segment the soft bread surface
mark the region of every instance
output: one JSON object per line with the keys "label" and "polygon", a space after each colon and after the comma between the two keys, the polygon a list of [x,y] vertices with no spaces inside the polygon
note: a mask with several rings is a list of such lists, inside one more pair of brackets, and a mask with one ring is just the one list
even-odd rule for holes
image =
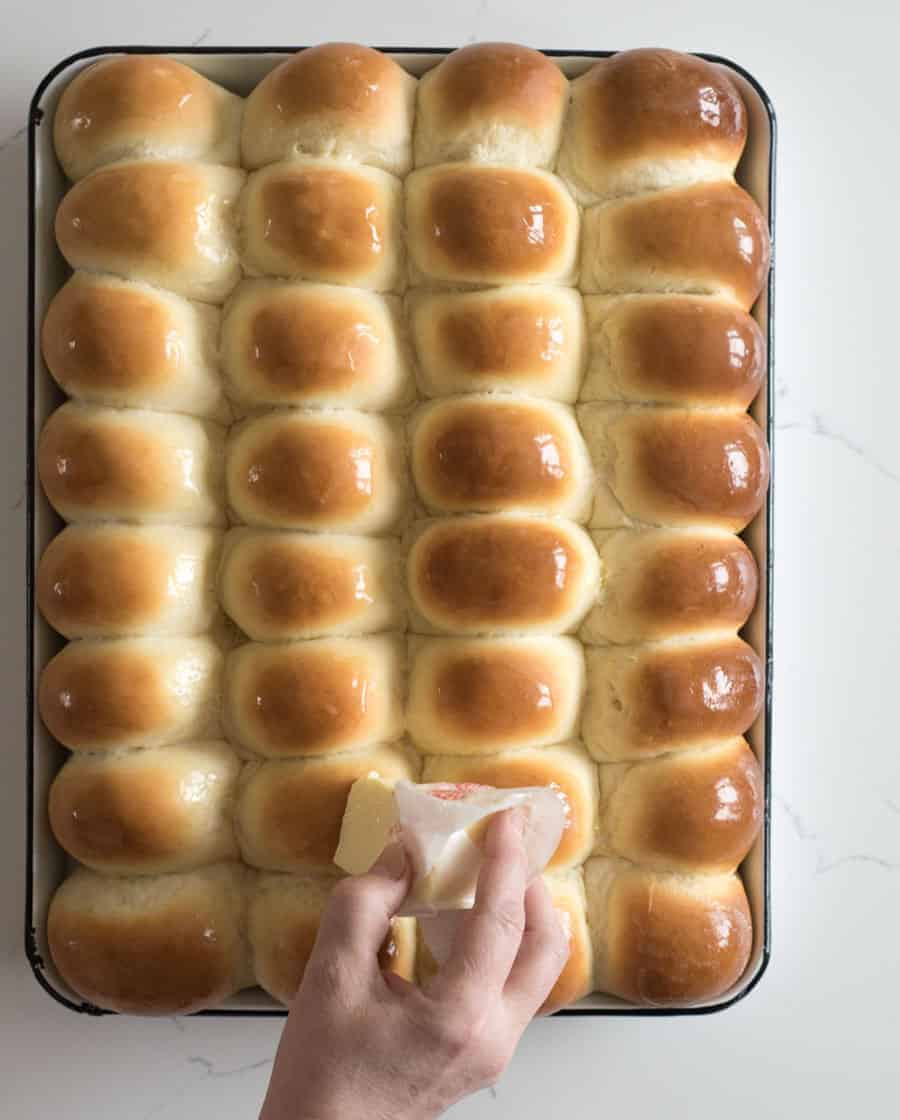
{"label": "soft bread surface", "polygon": [[543,879],[566,935],[569,946],[569,957],[559,977],[541,1009],[542,1013],[547,1014],[574,1003],[593,991],[593,951],[586,915],[586,900],[581,870],[567,872],[544,875]]}

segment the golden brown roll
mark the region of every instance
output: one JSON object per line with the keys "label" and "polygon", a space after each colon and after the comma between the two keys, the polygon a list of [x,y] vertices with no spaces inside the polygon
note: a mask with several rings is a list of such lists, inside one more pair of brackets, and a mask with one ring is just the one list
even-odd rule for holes
{"label": "golden brown roll", "polygon": [[[321,918],[335,881],[329,878],[301,877],[275,873],[257,875],[250,896],[248,914],[248,934],[256,983],[282,1004],[289,1004],[298,990],[316,939]],[[381,967],[412,981],[415,971],[415,918],[393,918],[379,957]]]}
{"label": "golden brown roll", "polygon": [[580,869],[556,874],[545,875],[543,879],[564,929],[569,943],[569,958],[545,1003],[541,1009],[542,1013],[550,1013],[575,1003],[594,989],[593,970],[593,950],[586,915],[586,900],[582,875]]}
{"label": "golden brown roll", "polygon": [[220,734],[219,709],[222,692],[223,655],[217,644],[208,637],[188,638],[151,638],[77,641],[67,644],[46,666],[41,675],[38,698],[40,715],[51,736],[71,750],[99,752],[125,747],[156,747],[180,741],[218,738]]}
{"label": "golden brown roll", "polygon": [[124,1013],[171,1016],[213,1007],[253,981],[243,937],[245,871],[239,864],[221,864],[188,873],[124,878],[104,875],[82,868],[75,871],[57,890],[49,909],[48,934],[51,956],[64,981],[82,998],[99,1007]]}
{"label": "golden brown roll", "polygon": [[400,407],[412,398],[413,383],[406,345],[401,337],[402,317],[398,298],[340,286],[255,279],[240,283],[225,309],[222,327],[222,359],[229,395],[244,409],[277,405],[342,407],[376,411]]}
{"label": "golden brown roll", "polygon": [[331,635],[367,634],[406,626],[400,588],[400,556],[395,542],[346,535],[315,535],[241,529],[228,533],[220,576],[220,599],[226,612],[254,641],[277,641]]}
{"label": "golden brown roll", "polygon": [[413,629],[464,635],[537,632],[562,633],[575,629],[595,601],[599,589],[600,575],[596,551],[588,535],[572,522],[510,514],[446,519],[426,524],[409,551],[407,566],[408,591],[415,613]]}
{"label": "golden brown roll", "polygon": [[576,521],[587,521],[593,498],[593,471],[585,444],[572,410],[556,402],[485,394],[458,397],[430,403],[416,413],[411,430],[411,466],[416,489],[427,510],[438,513],[522,511],[567,517]]}
{"label": "golden brown roll", "polygon": [[416,167],[461,160],[552,168],[557,151],[568,97],[568,82],[556,64],[538,51],[513,43],[475,43],[452,52],[422,78],[418,88],[414,153]]}
{"label": "golden brown roll", "polygon": [[760,829],[763,813],[763,782],[759,763],[743,738],[735,738],[711,747],[639,762],[610,764],[599,767],[600,783],[598,854],[619,856],[644,867],[684,874],[695,873],[721,874],[734,871],[747,855]]}
{"label": "golden brown roll", "polygon": [[561,180],[541,170],[455,162],[413,171],[406,181],[406,220],[411,279],[416,284],[452,286],[527,283],[570,283],[574,277],[578,248],[578,209]]}
{"label": "golden brown roll", "polygon": [[72,269],[108,272],[168,289],[187,298],[209,303],[221,303],[240,278],[235,225],[235,204],[246,177],[242,171],[217,165],[163,160],[133,160],[98,169],[72,187],[56,211],[55,233],[60,250]]}
{"label": "golden brown roll", "polygon": [[719,528],[739,533],[761,509],[769,480],[769,455],[764,435],[754,421],[745,413],[662,408],[628,407],[587,404],[579,407],[577,416],[597,478],[590,526],[598,528],[619,528],[637,524]]}
{"label": "golden brown roll", "polygon": [[425,754],[480,755],[508,749],[543,746],[576,737],[579,711],[584,688],[584,652],[576,639],[545,637],[481,639],[414,639],[410,649],[410,674],[407,719],[409,733],[418,749]]}
{"label": "golden brown roll", "polygon": [[656,1006],[682,1005],[707,1001],[722,995],[740,978],[749,960],[753,937],[750,910],[742,882],[736,875],[703,875],[693,877],[656,872],[615,859],[595,858],[585,864],[585,886],[594,953],[595,988],[633,1002]]}
{"label": "golden brown roll", "polygon": [[224,486],[225,429],[194,418],[167,413],[113,408],[69,402],[52,414],[40,434],[37,459],[39,479],[52,506],[67,521],[104,521],[111,520],[192,525],[221,525],[225,523]]}
{"label": "golden brown roll", "polygon": [[582,227],[580,288],[587,293],[669,292],[716,296],[747,312],[761,292],[769,267],[770,245],[766,221],[754,199],[734,183],[721,182],[678,187],[595,206],[585,211]]}
{"label": "golden brown roll", "polygon": [[362,639],[338,638],[276,644],[246,643],[230,653],[227,660],[224,717],[228,737],[261,756],[274,758],[321,755],[353,750],[397,739],[403,732],[403,676],[405,656],[404,642],[398,637],[371,637]]}
{"label": "golden brown roll", "polygon": [[599,762],[638,760],[669,752],[703,747],[746,733],[761,712],[765,685],[762,662],[752,647],[734,635],[643,646],[587,649],[587,686],[581,733],[588,750]]}
{"label": "golden brown roll", "polygon": [[585,352],[584,315],[580,293],[570,288],[544,285],[515,285],[475,292],[412,292],[408,298],[411,324],[418,360],[419,390],[423,396],[436,397],[473,391],[513,391],[566,402],[575,401],[583,371]]}
{"label": "golden brown roll", "polygon": [[80,863],[107,874],[158,874],[186,871],[223,860],[239,857],[231,817],[241,762],[225,742],[189,742],[156,749],[101,754],[74,754],[59,772],[51,786],[48,805],[50,826],[59,845]]}
{"label": "golden brown roll", "polygon": [[597,823],[597,768],[581,746],[574,744],[563,744],[550,747],[531,748],[488,755],[463,757],[433,756],[425,759],[422,782],[471,782],[500,789],[551,786],[565,804],[566,824],[559,846],[547,865],[549,872],[582,864],[594,846]]}
{"label": "golden brown roll", "polygon": [[272,70],[255,88],[246,101],[242,138],[243,165],[253,168],[301,154],[346,159],[375,166],[401,176],[409,170],[416,80],[388,56],[369,47],[346,43],[326,43],[298,52]]}
{"label": "golden brown roll", "polygon": [[397,291],[403,288],[403,249],[400,181],[384,171],[336,160],[316,160],[304,158],[273,164],[250,175],[241,199],[243,264],[250,274],[341,284],[378,291]]}
{"label": "golden brown roll", "polygon": [[40,561],[37,576],[37,604],[46,621],[66,638],[145,636],[189,636],[207,631],[217,614],[215,575],[223,534],[214,530],[163,526],[107,525],[70,525],[49,543]]}
{"label": "golden brown roll", "polygon": [[79,271],[74,273],[52,299],[42,326],[41,344],[44,360],[51,375],[69,396],[91,403],[183,413],[226,422],[230,416],[217,367],[218,309],[135,282]]}
{"label": "golden brown roll", "polygon": [[397,525],[406,498],[404,451],[397,429],[382,417],[351,411],[334,412],[279,410],[251,419],[230,432],[227,451],[227,485],[229,505],[235,520],[248,524],[287,529],[369,533],[386,533]]}
{"label": "golden brown roll", "polygon": [[166,56],[130,54],[103,59],[81,70],[63,91],[53,120],[55,152],[69,179],[78,180],[101,165],[119,160],[156,158],[203,161],[215,164],[238,165],[242,99],[182,64]]}
{"label": "golden brown roll", "polygon": [[341,870],[333,863],[349,791],[355,781],[374,771],[387,780],[417,780],[418,761],[415,753],[400,744],[381,746],[362,752],[321,757],[250,763],[244,768],[237,805],[236,822],[242,857],[247,864],[266,870],[338,875]]}
{"label": "golden brown roll", "polygon": [[589,364],[580,395],[582,400],[695,405],[699,407],[745,410],[759,391],[765,371],[766,351],[764,336],[754,318],[729,303],[708,296],[670,295],[587,296],[584,300],[589,342]]}

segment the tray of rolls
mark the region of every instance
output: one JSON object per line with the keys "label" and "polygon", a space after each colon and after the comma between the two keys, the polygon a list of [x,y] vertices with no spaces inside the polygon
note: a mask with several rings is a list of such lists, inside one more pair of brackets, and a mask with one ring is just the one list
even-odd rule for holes
{"label": "tray of rolls", "polygon": [[[769,470],[774,114],[753,77],[724,59],[656,50],[544,53],[511,44],[478,44],[452,52],[327,44],[302,50],[100,48],[61,62],[38,87],[31,118],[27,952],[38,980],[60,1002],[81,1012],[280,1014],[295,991],[338,869],[332,861],[350,785],[360,777],[553,788],[565,802],[568,825],[545,875],[570,936],[571,956],[549,1005],[567,1014],[665,1014],[717,1010],[745,994],[763,974],[769,950],[769,734],[772,597]],[[415,919],[396,919],[383,960],[406,976],[417,975]]]}

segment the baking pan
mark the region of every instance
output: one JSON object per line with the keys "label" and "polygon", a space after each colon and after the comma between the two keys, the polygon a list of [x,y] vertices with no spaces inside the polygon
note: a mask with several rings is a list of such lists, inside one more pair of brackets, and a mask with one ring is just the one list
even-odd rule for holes
{"label": "baking pan", "polygon": [[[115,46],[87,49],[62,60],[40,82],[29,109],[29,198],[27,419],[26,632],[27,833],[26,850],[25,950],[36,979],[53,998],[74,1012],[107,1014],[72,993],[58,975],[49,956],[45,931],[47,911],[54,890],[67,873],[68,858],[54,841],[47,821],[47,791],[67,752],[54,742],[36,716],[36,692],[40,669],[64,643],[35,611],[35,566],[46,544],[63,526],[36,484],[35,441],[46,418],[64,399],[40,358],[39,333],[46,306],[68,273],[55,244],[52,219],[67,185],[52,150],[52,119],[60,93],[79,70],[102,56],[126,53],[169,54],[234,92],[245,95],[280,61],[301,48]],[[671,1016],[710,1013],[730,1006],[753,990],[767,968],[771,947],[771,755],[773,596],[773,488],[771,482],[765,506],[743,535],[756,556],[761,576],[757,606],[742,633],[766,664],[764,710],[746,736],[762,766],[765,786],[763,828],[741,870],[753,915],[754,939],[750,961],[743,976],[730,991],[710,1002],[685,1007],[649,1009],[596,992],[557,1015]],[[727,69],[742,93],[749,115],[749,140],[736,177],[755,198],[767,216],[772,239],[772,264],[766,286],[754,311],[768,342],[767,378],[750,412],[766,432],[772,453],[774,432],[773,354],[774,330],[776,118],[770,100],[760,83],[739,65],[713,54],[699,55]],[[199,1015],[284,1016],[287,1011],[258,989],[250,989]],[[379,47],[416,76],[435,66],[450,48]],[[578,76],[596,60],[616,52],[547,50],[569,77]]]}

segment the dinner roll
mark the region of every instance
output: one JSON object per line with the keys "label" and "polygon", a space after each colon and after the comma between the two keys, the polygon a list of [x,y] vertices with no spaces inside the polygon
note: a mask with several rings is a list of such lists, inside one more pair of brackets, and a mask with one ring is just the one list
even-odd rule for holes
{"label": "dinner roll", "polygon": [[582,229],[580,288],[587,293],[646,292],[677,292],[716,296],[748,311],[762,290],[769,266],[770,244],[765,219],[753,198],[734,183],[726,182],[677,187],[596,206],[585,211]]}
{"label": "dinner roll", "polygon": [[46,621],[66,638],[97,637],[192,635],[208,630],[216,616],[215,575],[223,534],[208,529],[107,524],[103,525],[71,525],[50,541],[40,561],[37,576],[37,604]]}
{"label": "dinner roll", "polygon": [[213,1007],[253,981],[242,937],[245,871],[238,864],[221,864],[188,873],[124,878],[103,875],[80,867],[57,889],[50,906],[47,930],[52,959],[67,985],[94,1006],[124,1013],[171,1016]]}
{"label": "dinner roll", "polygon": [[230,416],[217,366],[218,309],[135,282],[80,271],[75,272],[51,300],[41,330],[41,348],[48,370],[66,394],[90,403],[184,413],[226,422]]}
{"label": "dinner roll", "polygon": [[596,487],[590,525],[601,529],[641,524],[720,528],[740,532],[761,509],[769,479],[769,460],[765,437],[754,421],[745,413],[661,408],[627,407],[587,404],[578,408],[578,418],[596,475]]}
{"label": "dinner roll", "polygon": [[582,747],[576,744],[564,744],[555,746],[502,752],[494,755],[460,757],[434,756],[425,759],[422,778],[425,783],[440,782],[463,783],[470,782],[502,789],[550,786],[563,801],[566,813],[566,825],[559,845],[547,865],[549,871],[572,867],[583,862],[593,849],[597,824],[597,768]]}
{"label": "dinner roll", "polygon": [[382,533],[394,528],[403,510],[405,494],[405,468],[403,446],[396,429],[383,418],[360,412],[330,412],[285,410],[267,413],[230,431],[227,453],[227,485],[229,505],[237,521],[276,528]]}
{"label": "dinner roll", "polygon": [[410,362],[401,335],[402,317],[398,299],[340,286],[255,279],[240,284],[225,309],[222,327],[222,359],[229,395],[244,409],[274,405],[343,407],[377,411],[402,406],[411,399],[413,387]]}
{"label": "dinner roll", "polygon": [[596,550],[588,535],[571,521],[502,514],[440,520],[424,525],[408,555],[407,572],[409,594],[416,613],[413,629],[469,635],[514,632],[564,633],[575,628],[593,604],[599,590],[600,574]]}
{"label": "dinner roll", "polygon": [[[335,882],[329,878],[301,877],[275,873],[265,873],[257,876],[250,896],[248,912],[248,934],[256,983],[282,1004],[289,1004],[297,992],[314,945],[322,915]],[[415,968],[415,920],[410,918],[393,918],[386,938],[379,953],[380,966],[409,980],[413,979]]]}
{"label": "dinner roll", "polygon": [[396,543],[356,536],[320,535],[239,529],[228,533],[220,577],[220,598],[226,613],[255,641],[279,641],[329,635],[367,634],[404,627],[404,613],[400,591],[400,558]]}
{"label": "dinner roll", "polygon": [[39,478],[52,507],[67,521],[105,521],[111,519],[147,523],[166,522],[190,525],[220,525],[225,523],[224,494],[224,455],[225,433],[222,427],[187,416],[68,402],[51,415],[39,437],[37,461]]}
{"label": "dinner roll", "polygon": [[569,943],[569,958],[541,1010],[545,1014],[573,1004],[594,990],[593,971],[593,950],[586,915],[586,900],[581,870],[544,875],[543,879]]}
{"label": "dinner roll", "polygon": [[568,95],[568,82],[557,65],[539,51],[509,43],[475,43],[452,52],[419,81],[414,150],[416,166],[460,160],[470,160],[551,168],[556,156]]}
{"label": "dinner roll", "polygon": [[582,202],[700,181],[732,178],[747,138],[747,113],[737,89],[723,68],[695,56],[667,50],[639,49],[622,52],[601,60],[572,83],[572,99],[565,126],[558,171],[571,184]]}
{"label": "dinner roll", "polygon": [[643,646],[587,649],[587,686],[581,733],[588,750],[598,761],[637,760],[664,753],[706,746],[746,733],[762,709],[765,683],[762,662],[751,646],[733,635]]}
{"label": "dinner roll", "polygon": [[646,529],[592,534],[600,559],[602,586],[600,598],[585,620],[579,635],[587,644],[628,644],[680,636],[729,635],[743,627],[754,605],[758,587],[758,574],[754,556],[744,542],[732,534],[713,530],[662,530]]}
{"label": "dinner roll", "polygon": [[581,644],[572,638],[528,637],[485,639],[415,639],[410,650],[411,667],[407,719],[409,733],[419,750],[427,754],[490,754],[504,749],[542,746],[574,737],[584,688],[584,656]]}
{"label": "dinner roll", "polygon": [[588,861],[584,870],[589,922],[594,950],[595,988],[636,1003],[664,1006],[703,1002],[722,995],[737,981],[748,964],[752,943],[751,914],[742,882],[736,875],[703,875],[694,877],[656,872],[615,859],[597,858]]}
{"label": "dinner roll", "polygon": [[55,234],[61,252],[71,267],[96,272],[109,272],[164,288],[186,297],[210,303],[221,303],[240,277],[235,228],[235,205],[246,175],[235,168],[190,162],[133,160],[101,168],[77,183],[64,197],[56,213]]}
{"label": "dinner roll", "polygon": [[161,55],[129,54],[103,59],[81,70],[62,92],[55,115],[53,131],[56,154],[68,178],[78,180],[101,165],[119,160],[156,158],[205,161],[209,163],[238,165],[242,99],[177,61]]}
{"label": "dinner roll", "polygon": [[69,643],[48,663],[41,674],[38,701],[41,718],[53,737],[71,750],[98,752],[123,747],[154,747],[190,739],[208,739],[220,736],[219,705],[222,692],[223,654],[215,642],[208,637],[187,638],[148,638],[105,640],[85,640]]}
{"label": "dinner roll", "polygon": [[371,637],[362,639],[336,638],[273,645],[249,643],[232,650],[227,659],[224,717],[228,736],[256,754],[272,758],[318,755],[358,749],[398,738],[403,732],[403,679],[405,652],[403,641],[398,637]]}
{"label": "dinner roll", "polygon": [[401,176],[409,170],[416,79],[385,54],[365,46],[345,43],[327,43],[300,51],[278,65],[258,84],[247,99],[242,135],[243,163],[251,169],[300,154],[347,159],[372,165]]}
{"label": "dinner roll", "polygon": [[408,298],[412,331],[418,358],[419,392],[428,398],[473,391],[512,391],[571,403],[577,396],[585,357],[585,331],[581,295],[573,289],[546,285],[515,285],[475,292],[412,292]]}
{"label": "dinner roll", "polygon": [[593,494],[593,474],[590,459],[572,410],[556,402],[491,395],[474,395],[433,402],[418,410],[411,430],[411,459],[413,478],[420,498],[429,511],[438,513],[522,511],[563,516],[578,521],[588,520]]}
{"label": "dinner roll", "polygon": [[578,214],[576,205],[561,180],[540,170],[452,162],[415,171],[406,179],[406,219],[412,283],[451,286],[550,282],[569,283],[574,277],[578,248]]}
{"label": "dinner roll", "polygon": [[641,866],[680,873],[724,873],[734,871],[748,853],[758,833],[763,816],[763,782],[759,763],[743,738],[735,738],[703,750],[686,752],[641,762],[610,764],[599,767],[600,783],[598,854],[618,855]]}
{"label": "dinner roll", "polygon": [[374,772],[389,780],[417,780],[418,759],[406,746],[383,745],[358,753],[247,764],[245,768],[237,803],[236,820],[243,861],[253,866],[268,870],[339,875],[340,871],[333,861],[339,840],[342,821],[350,788],[356,780]]}
{"label": "dinner roll", "polygon": [[589,341],[589,364],[580,396],[582,400],[650,402],[745,410],[759,391],[765,371],[766,351],[764,336],[754,318],[729,303],[709,297],[669,294],[655,295],[588,296],[584,299]]}
{"label": "dinner roll", "polygon": [[273,164],[250,175],[241,199],[243,263],[249,273],[348,285],[378,291],[400,290],[403,285],[403,245],[401,233],[401,182],[384,171],[333,160],[303,159]]}
{"label": "dinner roll", "polygon": [[81,863],[108,874],[158,874],[183,871],[238,856],[231,814],[241,762],[224,742],[200,742],[149,750],[73,755],[57,774],[49,793],[49,820],[54,836],[62,848]]}

